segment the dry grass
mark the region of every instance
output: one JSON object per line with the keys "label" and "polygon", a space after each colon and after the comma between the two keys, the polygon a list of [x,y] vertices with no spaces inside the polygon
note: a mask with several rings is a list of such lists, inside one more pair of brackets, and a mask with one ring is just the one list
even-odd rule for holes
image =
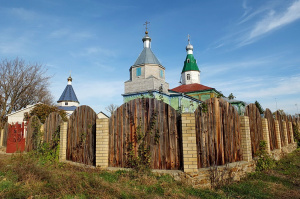
{"label": "dry grass", "polygon": [[299,188],[300,180],[300,151],[298,150],[281,161],[277,165],[273,170],[251,174],[241,182],[222,187],[216,191],[196,189],[175,180],[168,175],[163,175],[159,176],[154,174],[147,175],[139,174],[133,171],[120,171],[112,172],[95,169],[79,167],[66,164],[41,162],[38,158],[32,156],[19,154],[11,156],[0,154],[0,198],[300,198],[300,192]]}

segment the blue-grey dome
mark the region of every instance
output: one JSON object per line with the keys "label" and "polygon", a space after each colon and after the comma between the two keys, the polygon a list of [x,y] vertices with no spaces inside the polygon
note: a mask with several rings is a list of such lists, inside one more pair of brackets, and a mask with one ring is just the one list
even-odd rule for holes
{"label": "blue-grey dome", "polygon": [[134,65],[149,64],[156,64],[161,65],[161,64],[152,51],[151,48],[144,48],[140,55],[139,56],[134,64]]}
{"label": "blue-grey dome", "polygon": [[72,85],[67,85],[61,96],[57,102],[59,103],[60,102],[65,102],[63,101],[70,102],[76,102],[80,103],[79,102],[73,89]]}

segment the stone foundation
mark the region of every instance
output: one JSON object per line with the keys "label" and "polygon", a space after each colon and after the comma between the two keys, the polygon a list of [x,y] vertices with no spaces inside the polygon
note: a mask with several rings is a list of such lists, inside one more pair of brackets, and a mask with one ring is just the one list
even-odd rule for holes
{"label": "stone foundation", "polygon": [[237,181],[246,176],[247,174],[255,171],[255,161],[253,160],[249,162],[243,161],[232,163],[226,164],[228,165],[219,166],[215,166],[207,168],[204,168],[198,169],[198,172],[190,173],[179,173],[179,176],[180,180],[196,188],[211,188],[213,183],[214,187],[215,186],[227,184],[228,182]]}
{"label": "stone foundation", "polygon": [[272,158],[276,160],[276,161],[280,160],[283,156],[289,153],[290,153],[296,149],[297,149],[297,143],[295,142],[296,143],[291,143],[286,146],[281,148],[282,149],[276,149],[272,151],[271,152],[270,154]]}

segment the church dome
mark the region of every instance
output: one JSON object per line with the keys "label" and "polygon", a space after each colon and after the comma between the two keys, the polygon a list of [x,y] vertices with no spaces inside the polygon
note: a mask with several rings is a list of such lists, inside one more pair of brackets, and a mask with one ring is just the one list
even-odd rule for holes
{"label": "church dome", "polygon": [[186,47],[186,51],[191,50],[193,50],[193,45],[192,45],[189,43]]}

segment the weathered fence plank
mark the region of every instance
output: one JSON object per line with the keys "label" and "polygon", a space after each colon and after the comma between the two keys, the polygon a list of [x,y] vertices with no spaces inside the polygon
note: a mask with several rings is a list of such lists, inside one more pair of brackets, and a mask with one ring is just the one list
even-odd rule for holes
{"label": "weathered fence plank", "polygon": [[4,127],[3,128],[4,132],[3,130],[3,135],[2,146],[6,147],[7,145],[8,133],[9,129],[8,131],[8,125],[9,127],[8,123],[5,123]]}
{"label": "weathered fence plank", "polygon": [[291,131],[292,127],[290,122],[292,122],[292,116],[290,115],[289,114],[286,118],[285,122],[286,122],[287,131],[288,143],[290,144],[292,141],[292,136],[293,132]]}
{"label": "weathered fence plank", "polygon": [[110,126],[109,131],[109,166],[114,167],[128,167],[129,163],[129,153],[136,157],[138,156],[140,143],[139,141],[142,136],[146,148],[150,149],[151,159],[150,165],[152,169],[180,169],[182,165],[180,135],[178,128],[178,115],[175,109],[159,100],[146,98],[147,99],[136,99],[124,104],[117,109],[111,117],[109,123]]}
{"label": "weathered fence plank", "polygon": [[67,133],[67,149],[66,156],[67,160],[81,163],[89,165],[95,165],[95,153],[96,145],[95,147],[96,139],[96,120],[97,116],[95,112],[88,106],[80,106],[72,114],[69,119]]}
{"label": "weathered fence plank", "polygon": [[216,165],[223,165],[227,163],[239,161],[242,159],[241,146],[241,139],[239,127],[239,118],[238,114],[234,108],[229,103],[217,98],[213,98],[204,102],[204,105],[199,106],[195,111],[196,129],[197,148],[198,154],[198,168],[201,168]]}
{"label": "weathered fence plank", "polygon": [[259,111],[255,104],[250,104],[246,107],[245,112],[245,116],[247,116],[249,117],[250,129],[251,143],[252,153],[252,157],[254,157],[257,150],[259,150],[259,142],[263,140],[262,123],[261,116]]}
{"label": "weathered fence plank", "polygon": [[29,152],[29,151],[37,149],[39,143],[41,138],[41,125],[42,125],[38,117],[36,116],[32,116],[29,121],[27,125],[27,129],[26,142],[25,151]]}
{"label": "weathered fence plank", "polygon": [[53,112],[49,114],[45,121],[44,126],[44,130],[43,141],[49,143],[51,143],[53,136],[59,135],[60,124],[62,121],[62,119],[60,115],[56,112]]}

